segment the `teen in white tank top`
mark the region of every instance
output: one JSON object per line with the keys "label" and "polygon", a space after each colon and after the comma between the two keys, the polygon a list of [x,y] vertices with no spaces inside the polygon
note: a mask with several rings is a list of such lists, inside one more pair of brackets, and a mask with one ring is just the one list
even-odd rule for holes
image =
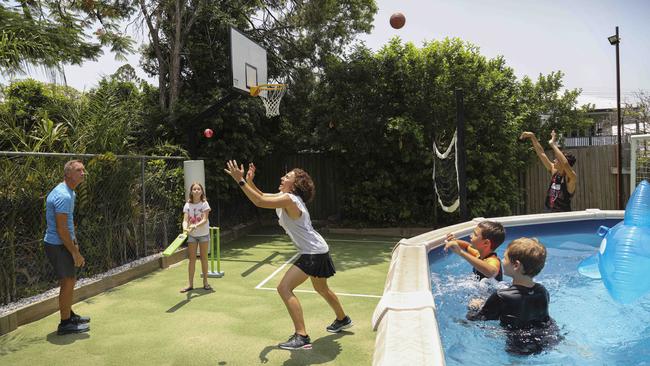
{"label": "teen in white tank top", "polygon": [[304,171],[300,169],[294,169],[281,178],[278,194],[267,194],[258,189],[253,182],[256,169],[253,163],[249,163],[249,169],[244,178],[244,167],[232,160],[227,162],[225,172],[231,176],[239,185],[243,192],[252,203],[260,208],[275,209],[279,219],[279,223],[285,230],[301,254],[285,273],[277,287],[278,293],[285,304],[294,324],[294,333],[289,340],[278,345],[281,349],[311,349],[311,342],[306,330],[302,308],[299,301],[294,292],[295,288],[310,278],[315,289],[328,303],[336,315],[335,321],[325,329],[329,332],[336,333],[352,326],[352,320],[345,313],[336,294],[330,289],[327,283],[327,278],[332,276],[336,272],[331,258],[329,254],[329,247],[321,235],[313,229],[308,211],[305,205],[305,201],[309,202],[315,196],[315,186],[310,176]]}
{"label": "teen in white tank top", "polygon": [[289,196],[299,209],[301,213],[300,217],[294,220],[288,214],[283,208],[276,208],[276,213],[279,219],[278,221],[292,240],[294,244],[298,249],[300,254],[320,254],[329,252],[329,246],[320,234],[313,229],[309,213],[303,200],[298,196],[288,192]]}

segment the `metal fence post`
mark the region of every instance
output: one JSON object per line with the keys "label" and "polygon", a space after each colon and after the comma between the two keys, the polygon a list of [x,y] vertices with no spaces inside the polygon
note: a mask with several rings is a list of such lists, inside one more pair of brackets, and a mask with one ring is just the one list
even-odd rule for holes
{"label": "metal fence post", "polygon": [[[146,217],[146,201],[145,178],[145,158],[141,156],[141,173],[142,195],[142,217],[143,239],[143,246],[145,257],[147,254],[147,246]],[[139,257],[138,252],[138,247],[136,242],[136,256]]]}

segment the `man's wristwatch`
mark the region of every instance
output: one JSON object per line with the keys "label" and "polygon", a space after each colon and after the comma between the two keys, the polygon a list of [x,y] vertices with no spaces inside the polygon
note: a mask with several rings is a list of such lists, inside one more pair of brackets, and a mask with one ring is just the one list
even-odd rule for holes
{"label": "man's wristwatch", "polygon": [[246,184],[246,180],[243,178],[237,183],[241,186],[244,186]]}

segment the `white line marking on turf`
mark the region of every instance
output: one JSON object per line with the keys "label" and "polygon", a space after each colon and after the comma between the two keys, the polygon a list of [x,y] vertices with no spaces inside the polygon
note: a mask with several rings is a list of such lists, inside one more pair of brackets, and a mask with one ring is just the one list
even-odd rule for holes
{"label": "white line marking on turf", "polygon": [[[293,263],[296,258],[301,254],[297,253],[292,257],[265,279],[254,288],[256,289],[273,291],[277,290],[273,288],[268,288],[262,287],[272,278],[285,267],[289,264]],[[373,295],[356,294],[340,293],[334,293],[338,296],[360,297],[375,298],[381,298],[381,296]],[[318,293],[313,290],[304,290],[294,289],[294,292],[311,293]]]}
{"label": "white line marking on turf", "polygon": [[[364,243],[372,243],[391,244],[395,244],[398,242],[392,241],[386,241],[364,240],[349,240],[341,239],[323,238],[327,241],[336,242],[343,242]],[[250,234],[247,236],[256,237],[282,237],[286,235],[276,235],[254,234]]]}
{"label": "white line marking on turf", "polygon": [[286,266],[291,263],[299,256],[299,253],[297,253],[281,266],[275,270],[272,274],[265,279],[259,284],[255,287],[257,289],[264,285],[267,282],[272,278]]}
{"label": "white line marking on turf", "polygon": [[[381,296],[375,295],[354,294],[342,293],[334,292],[338,296],[356,297],[375,298],[381,298]],[[316,294],[317,292],[313,290],[305,290],[296,289],[292,290],[295,292],[308,293],[312,293]],[[261,290],[277,291],[277,290],[273,288],[257,287],[255,288]]]}

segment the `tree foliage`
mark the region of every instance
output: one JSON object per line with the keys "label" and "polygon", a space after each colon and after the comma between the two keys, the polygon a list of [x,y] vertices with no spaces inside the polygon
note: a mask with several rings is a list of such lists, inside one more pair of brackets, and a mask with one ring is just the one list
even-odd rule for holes
{"label": "tree foliage", "polygon": [[647,134],[650,129],[650,94],[646,91],[640,90],[633,93],[631,101],[624,103],[622,114],[622,124],[625,125],[633,123],[635,127],[633,133],[638,134]]}
{"label": "tree foliage", "polygon": [[[118,59],[124,59],[124,55],[132,51],[132,39],[120,32],[119,21],[129,17],[135,11],[129,1],[92,0],[84,1],[45,0],[33,0],[0,5],[0,74],[7,75],[27,72],[31,66],[41,66],[47,69],[61,71],[63,64],[81,64],[86,60],[96,60],[103,52],[101,47],[108,46]],[[94,33],[95,41],[89,39],[86,33]]]}
{"label": "tree foliage", "polygon": [[[184,89],[191,88],[192,80],[205,80],[226,89],[225,81],[229,79],[229,50],[228,27],[233,26],[243,31],[268,50],[270,77],[280,77],[285,79],[297,69],[311,69],[323,66],[322,60],[328,56],[342,53],[358,33],[370,31],[373,16],[378,10],[373,0],[309,0],[211,1],[203,0],[173,1],[169,0],[157,1],[139,0],[141,16],[149,31],[151,41],[145,54],[147,58],[145,69],[158,76],[159,104],[163,111],[174,112]],[[202,89],[203,95],[214,97],[216,91],[212,88]]]}
{"label": "tree foliage", "polygon": [[100,81],[100,85],[87,93],[80,93],[69,87],[43,83],[29,79],[15,82],[3,89],[4,103],[0,103],[0,150],[50,152],[98,153],[110,152],[120,154],[137,151],[135,144],[142,122],[144,93],[133,83],[108,78]]}
{"label": "tree foliage", "polygon": [[[112,151],[116,153],[196,150],[199,157],[213,157],[219,161],[231,158],[250,161],[272,154],[288,154],[302,151],[323,152],[348,165],[340,174],[346,186],[343,196],[343,216],[346,220],[378,225],[429,224],[433,219],[454,221],[457,217],[437,212],[432,186],[432,142],[446,146],[452,138],[456,120],[455,89],[464,90],[465,103],[467,170],[470,210],[473,216],[508,215],[517,206],[521,196],[519,182],[530,147],[517,141],[522,130],[532,130],[543,136],[552,130],[571,131],[588,123],[582,110],[576,108],[577,90],[562,91],[562,72],[518,80],[502,56],[487,60],[476,46],[457,39],[434,40],[419,47],[396,38],[376,53],[361,45],[348,49],[354,35],[368,30],[376,7],[373,1],[360,0],[338,1],[178,2],[139,2],[146,23],[152,21],[158,40],[144,50],[144,69],[160,76],[158,89],[138,81],[127,67],[101,83],[96,90],[54,103],[60,93],[32,85],[14,84],[5,90],[6,100],[0,110],[5,148],[43,151],[47,149],[82,152]],[[232,24],[269,49],[270,78],[290,74],[290,90],[283,100],[281,117],[265,119],[259,100],[244,97],[225,106],[218,114],[199,121],[193,118],[229,92],[230,85],[228,26]],[[168,111],[172,69],[161,70],[175,63],[171,50],[178,46],[179,90],[173,114]],[[238,193],[225,176],[215,175],[208,185],[216,188],[225,200]],[[216,132],[213,139],[196,138],[208,126]],[[161,109],[160,95],[167,93],[166,101]]]}
{"label": "tree foliage", "polygon": [[[519,178],[528,154],[526,146],[517,141],[522,129],[542,130],[554,128],[571,129],[584,122],[579,110],[575,110],[577,91],[560,92],[562,73],[541,76],[536,83],[525,77],[520,83],[502,57],[486,60],[477,47],[457,39],[430,42],[419,48],[395,38],[376,54],[361,46],[346,58],[330,58],[324,68],[324,72],[312,94],[299,89],[296,93],[307,100],[298,100],[295,94],[288,97],[293,106],[286,113],[292,127],[282,133],[294,136],[298,149],[313,149],[335,153],[349,166],[343,173],[346,189],[344,196],[344,216],[349,220],[385,225],[431,222],[435,207],[431,180],[432,160],[432,140],[446,147],[454,134],[456,110],[454,92],[458,87],[464,91],[466,131],[465,143],[470,211],[472,216],[509,215],[520,200]],[[550,111],[552,117],[543,127],[540,116],[542,111]],[[454,220],[455,216],[439,217]]]}

